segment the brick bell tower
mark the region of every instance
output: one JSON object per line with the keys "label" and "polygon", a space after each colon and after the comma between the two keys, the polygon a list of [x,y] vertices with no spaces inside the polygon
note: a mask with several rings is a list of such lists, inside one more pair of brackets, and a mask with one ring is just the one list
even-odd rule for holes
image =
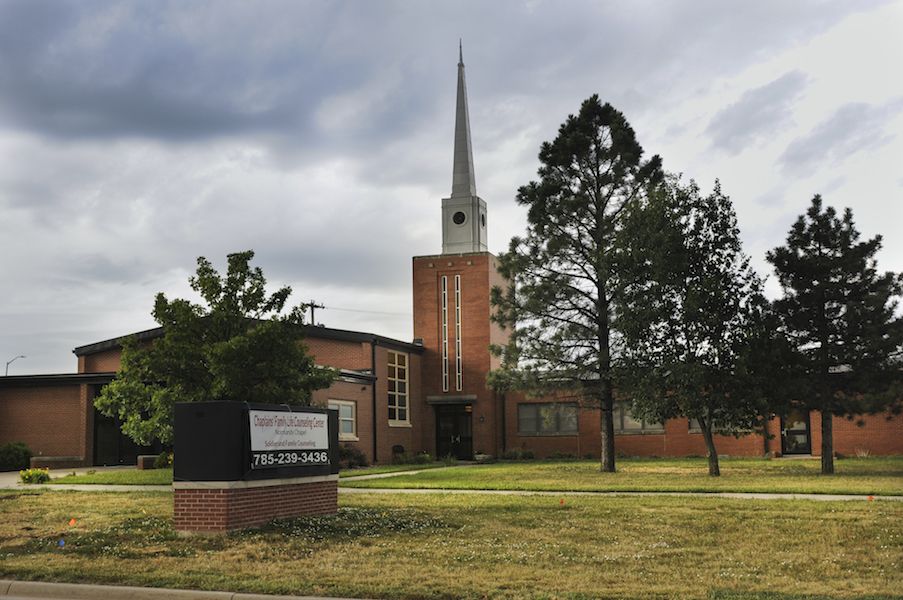
{"label": "brick bell tower", "polygon": [[422,388],[425,402],[432,409],[425,412],[434,420],[424,426],[424,447],[433,449],[437,456],[453,455],[461,459],[468,459],[480,452],[497,456],[502,449],[503,404],[485,384],[488,371],[498,366],[498,360],[490,355],[489,345],[505,343],[504,331],[490,321],[490,289],[504,284],[504,279],[498,274],[496,257],[487,251],[487,205],[476,193],[462,48],[459,44],[459,54],[452,188],[450,197],[442,199],[442,254],[413,258],[413,295],[414,337],[422,339],[425,351],[422,357]]}

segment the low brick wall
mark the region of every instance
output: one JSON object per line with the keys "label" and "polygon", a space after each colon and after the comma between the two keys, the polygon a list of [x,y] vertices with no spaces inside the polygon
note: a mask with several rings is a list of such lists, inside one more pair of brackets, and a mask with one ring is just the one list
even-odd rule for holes
{"label": "low brick wall", "polygon": [[288,518],[297,516],[335,514],[337,510],[337,494],[338,474],[290,479],[249,481],[211,482],[174,482],[174,528],[184,534],[222,533],[262,525],[276,518]]}

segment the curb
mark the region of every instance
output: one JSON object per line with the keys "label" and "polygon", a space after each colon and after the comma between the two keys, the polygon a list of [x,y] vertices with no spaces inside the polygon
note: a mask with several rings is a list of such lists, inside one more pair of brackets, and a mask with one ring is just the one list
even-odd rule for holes
{"label": "curb", "polygon": [[0,597],[19,598],[33,598],[45,600],[93,600],[99,598],[110,600],[351,600],[338,598],[315,596],[279,596],[260,594],[139,587],[39,582],[8,580],[0,580]]}

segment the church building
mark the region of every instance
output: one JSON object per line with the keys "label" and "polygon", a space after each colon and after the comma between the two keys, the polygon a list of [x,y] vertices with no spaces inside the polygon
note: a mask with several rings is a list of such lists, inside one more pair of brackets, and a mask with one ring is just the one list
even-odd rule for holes
{"label": "church building", "polygon": [[[576,401],[529,397],[520,393],[497,393],[486,386],[487,374],[500,365],[488,347],[506,343],[506,332],[491,320],[490,290],[506,284],[487,245],[488,204],[477,195],[463,58],[459,55],[451,196],[441,200],[442,253],[412,258],[413,341],[407,342],[374,334],[309,325],[305,327],[305,343],[318,364],[339,369],[339,377],[329,388],[314,392],[313,402],[339,411],[340,441],[360,449],[372,463],[388,463],[398,454],[426,452],[437,457],[473,458],[476,453],[502,457],[512,451],[530,451],[538,458],[550,456],[598,457],[601,451],[599,409],[580,407]],[[64,468],[95,465],[134,464],[138,454],[158,452],[160,448],[140,448],[119,432],[119,423],[94,409],[93,400],[119,370],[122,337],[75,347],[78,365],[76,374],[0,376],[0,443],[23,441],[34,452],[34,465]],[[625,456],[705,456],[705,447],[700,430],[684,418],[653,424],[634,419],[622,405],[615,409],[616,451]],[[819,454],[820,448],[820,415],[816,412],[774,416],[763,429],[738,438],[719,435],[715,443],[722,454],[747,456]],[[876,415],[834,422],[834,448],[839,455],[903,454],[903,416]],[[150,343],[164,334],[161,327],[135,334],[140,342]]]}

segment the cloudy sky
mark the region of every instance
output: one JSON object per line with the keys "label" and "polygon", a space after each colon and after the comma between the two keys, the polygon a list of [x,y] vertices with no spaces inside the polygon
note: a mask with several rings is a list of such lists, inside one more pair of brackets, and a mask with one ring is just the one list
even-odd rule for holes
{"label": "cloudy sky", "polygon": [[296,302],[313,299],[329,307],[316,315],[324,325],[411,339],[410,256],[440,252],[440,202],[450,191],[458,39],[463,37],[478,193],[489,203],[489,249],[498,253],[525,227],[525,212],[513,202],[517,188],[535,177],[539,144],[554,137],[559,124],[594,92],[624,112],[648,154],[660,153],[667,169],[697,180],[705,190],[719,177],[738,210],[745,247],[764,276],[766,251],[784,242],[788,228],[816,192],[837,207],[850,206],[864,236],[885,235],[879,267],[903,272],[903,34],[903,3],[882,1],[632,2],[571,1],[337,2],[85,2],[0,1],[0,360],[27,355],[10,366],[10,374],[75,371],[73,347],[155,326],[149,314],[156,291],[186,298],[196,257],[204,255],[222,267],[226,253],[251,248],[272,283],[293,285]]}

